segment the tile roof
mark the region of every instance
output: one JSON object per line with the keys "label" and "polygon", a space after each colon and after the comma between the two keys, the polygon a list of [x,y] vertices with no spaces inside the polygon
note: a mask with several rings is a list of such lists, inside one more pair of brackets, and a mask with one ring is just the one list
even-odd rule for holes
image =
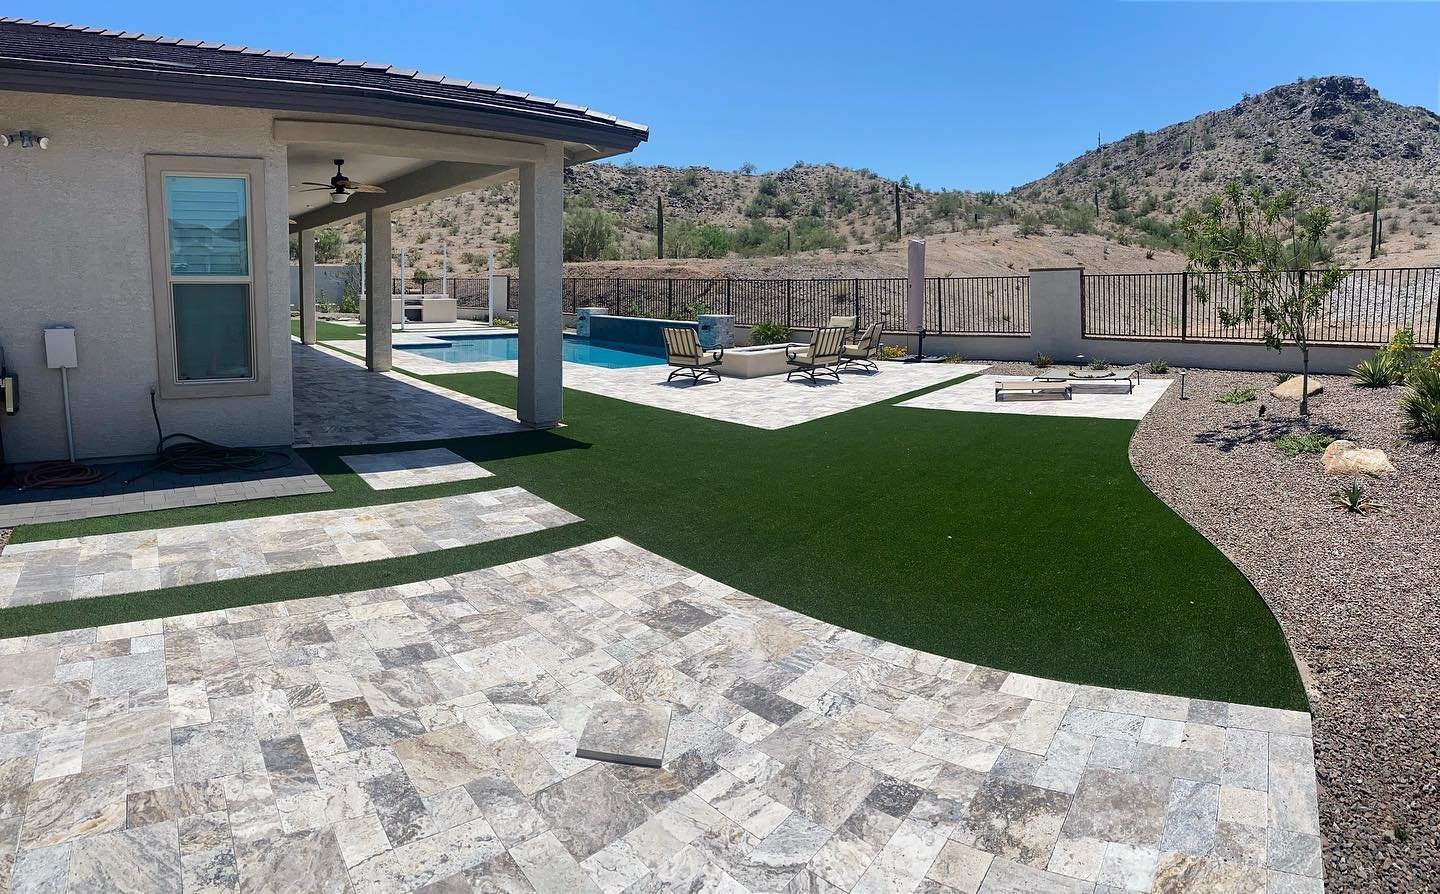
{"label": "tile roof", "polygon": [[647,139],[649,128],[587,107],[488,84],[360,60],[315,56],[266,49],[0,16],[0,67],[19,64],[43,67],[62,66],[75,70],[125,76],[190,75],[197,79],[230,79],[291,89],[338,93],[350,92],[420,103],[478,108],[483,111],[572,123],[627,133],[630,141]]}

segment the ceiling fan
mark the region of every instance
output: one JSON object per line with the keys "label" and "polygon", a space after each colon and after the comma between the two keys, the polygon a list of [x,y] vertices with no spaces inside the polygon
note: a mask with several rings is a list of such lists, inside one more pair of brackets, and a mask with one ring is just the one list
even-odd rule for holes
{"label": "ceiling fan", "polygon": [[311,188],[298,190],[304,192],[325,190],[330,192],[330,201],[335,204],[342,204],[348,201],[351,195],[355,193],[384,194],[386,190],[379,186],[354,181],[344,175],[343,170],[344,159],[335,159],[334,163],[337,168],[337,172],[328,183],[305,181],[300,185]]}

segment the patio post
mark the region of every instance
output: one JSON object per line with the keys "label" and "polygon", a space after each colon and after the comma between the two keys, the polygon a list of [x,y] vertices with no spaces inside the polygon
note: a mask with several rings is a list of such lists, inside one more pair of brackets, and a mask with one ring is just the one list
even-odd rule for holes
{"label": "patio post", "polygon": [[367,298],[364,322],[366,339],[365,356],[367,368],[373,371],[389,371],[392,366],[392,304],[393,284],[391,276],[391,211],[387,208],[366,210],[365,214]]}
{"label": "patio post", "polygon": [[562,295],[564,160],[562,144],[546,144],[545,159],[520,166],[520,227],[517,414],[522,423],[543,427],[559,424],[562,414],[562,356],[563,334]]}
{"label": "patio post", "polygon": [[299,248],[300,316],[301,322],[301,340],[303,344],[312,345],[316,343],[316,309],[315,254],[314,229],[306,229],[298,234]]}

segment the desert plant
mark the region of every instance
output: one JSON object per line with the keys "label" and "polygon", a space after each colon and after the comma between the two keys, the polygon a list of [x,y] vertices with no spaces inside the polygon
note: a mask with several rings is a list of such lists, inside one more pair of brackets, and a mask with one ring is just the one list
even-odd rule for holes
{"label": "desert plant", "polygon": [[358,313],[359,309],[357,296],[347,293],[342,296],[339,305],[339,311],[343,313]]}
{"label": "desert plant", "polygon": [[960,353],[951,353],[943,356],[941,362],[949,364],[961,364],[965,362],[965,358]]}
{"label": "desert plant", "polygon": [[1148,369],[1151,374],[1158,375],[1168,373],[1170,369],[1169,362],[1161,358],[1151,359],[1148,365]]}
{"label": "desert plant", "polygon": [[1393,375],[1393,384],[1403,384],[1412,369],[1426,362],[1416,348],[1413,327],[1402,327],[1394,332],[1389,342],[1376,353],[1375,358],[1383,359],[1388,365]]}
{"label": "desert plant", "polygon": [[1392,362],[1381,353],[1377,353],[1373,356],[1362,361],[1352,368],[1350,373],[1359,386],[1371,388],[1382,388],[1391,386],[1397,383],[1397,372]]}
{"label": "desert plant", "polygon": [[1256,400],[1257,394],[1255,388],[1247,388],[1235,387],[1229,391],[1217,396],[1216,400],[1221,403],[1232,404],[1236,405]]}
{"label": "desert plant", "polygon": [[1053,364],[1053,360],[1049,355],[1042,352],[1036,355],[1032,362],[1035,367],[1040,368],[1045,368],[1049,367]]}
{"label": "desert plant", "polygon": [[1109,362],[1104,358],[1098,356],[1091,359],[1087,365],[1089,369],[1098,371],[1108,369],[1110,366]]}
{"label": "desert plant", "polygon": [[1294,378],[1294,373],[1286,372],[1278,372],[1274,374],[1273,379],[1276,385],[1283,384],[1293,378]]}
{"label": "desert plant", "polygon": [[1407,384],[1407,390],[1401,401],[1403,409],[1409,418],[1412,428],[1421,435],[1436,440],[1440,440],[1440,371],[1424,367],[1420,367],[1412,371]]}
{"label": "desert plant", "polygon": [[750,334],[751,345],[763,345],[790,342],[790,335],[788,327],[774,321],[764,321],[752,326]]}
{"label": "desert plant", "polygon": [[1362,486],[1356,480],[1332,492],[1330,499],[1334,505],[1349,512],[1360,514],[1364,514],[1377,509],[1378,505],[1367,497]]}
{"label": "desert plant", "polygon": [[883,360],[898,360],[908,356],[908,351],[903,345],[892,345],[882,344],[877,352],[877,358]]}
{"label": "desert plant", "polygon": [[[1334,264],[1325,237],[1333,219],[1329,210],[1321,207],[1301,208],[1294,190],[1268,194],[1260,186],[1247,191],[1239,181],[1231,181],[1222,194],[1211,198],[1200,209],[1187,212],[1180,218],[1180,228],[1185,238],[1189,272],[1220,274],[1239,291],[1239,310],[1217,308],[1221,323],[1228,327],[1260,321],[1266,346],[1278,352],[1287,344],[1295,344],[1301,356],[1300,415],[1309,415],[1308,377],[1310,324],[1327,310],[1329,298],[1344,279],[1346,273]],[[1197,282],[1194,296],[1203,303],[1210,296],[1202,283]]]}
{"label": "desert plant", "polygon": [[1325,449],[1334,439],[1328,435],[1312,434],[1303,434],[1299,435],[1286,435],[1275,439],[1274,446],[1283,454],[1288,457],[1293,458],[1306,454],[1316,454],[1323,453]]}

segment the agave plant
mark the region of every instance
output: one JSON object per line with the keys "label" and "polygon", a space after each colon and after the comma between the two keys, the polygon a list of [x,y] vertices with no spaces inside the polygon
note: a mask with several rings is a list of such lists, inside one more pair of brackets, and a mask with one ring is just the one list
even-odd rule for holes
{"label": "agave plant", "polygon": [[1408,378],[1408,387],[1402,399],[1402,406],[1408,416],[1415,431],[1423,436],[1440,441],[1440,372],[1428,368],[1418,367],[1412,370]]}
{"label": "agave plant", "polygon": [[1397,383],[1398,377],[1396,367],[1385,355],[1377,354],[1359,363],[1351,370],[1351,374],[1360,386],[1372,388],[1380,388],[1392,386]]}
{"label": "agave plant", "polygon": [[1368,498],[1358,481],[1351,481],[1349,484],[1331,493],[1331,501],[1338,507],[1352,513],[1365,514],[1378,508],[1378,505]]}

